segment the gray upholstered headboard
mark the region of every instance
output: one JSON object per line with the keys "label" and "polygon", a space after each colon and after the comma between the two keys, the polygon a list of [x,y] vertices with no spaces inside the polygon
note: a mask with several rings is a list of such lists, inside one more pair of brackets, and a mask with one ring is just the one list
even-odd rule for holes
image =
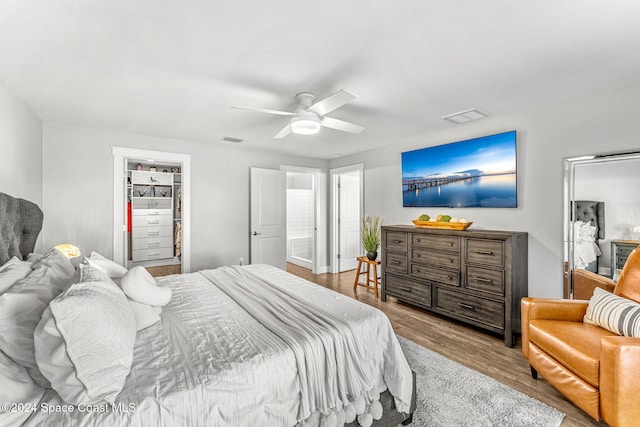
{"label": "gray upholstered headboard", "polygon": [[0,193],[0,266],[8,261],[11,257],[16,256],[22,259],[34,251],[35,245],[43,223],[43,212],[36,204],[26,200],[10,196],[4,193]]}
{"label": "gray upholstered headboard", "polygon": [[596,239],[600,240],[605,238],[605,219],[604,202],[594,201],[575,201],[575,220],[585,222],[589,222],[596,227]]}
{"label": "gray upholstered headboard", "polygon": [[[574,219],[577,221],[590,222],[592,226],[596,227],[595,237],[597,241],[605,238],[605,217],[604,202],[596,201],[575,201]],[[586,270],[594,272],[598,272],[598,258],[587,266]]]}

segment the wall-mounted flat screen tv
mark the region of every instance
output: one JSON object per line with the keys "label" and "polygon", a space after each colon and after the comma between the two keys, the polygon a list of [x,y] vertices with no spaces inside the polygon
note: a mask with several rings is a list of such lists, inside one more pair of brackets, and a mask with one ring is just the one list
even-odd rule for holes
{"label": "wall-mounted flat screen tv", "polygon": [[468,208],[517,208],[516,161],[516,130],[503,133],[406,152],[402,152],[402,173],[403,207],[445,207]]}

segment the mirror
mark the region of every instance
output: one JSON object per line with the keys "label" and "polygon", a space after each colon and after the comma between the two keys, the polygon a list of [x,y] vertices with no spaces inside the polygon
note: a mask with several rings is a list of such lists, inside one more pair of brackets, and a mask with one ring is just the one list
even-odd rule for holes
{"label": "mirror", "polygon": [[[572,298],[573,290],[571,281],[572,271],[576,268],[585,268],[615,280],[626,257],[620,257],[631,247],[640,243],[640,197],[637,190],[640,186],[640,152],[630,152],[599,155],[590,155],[564,159],[563,225],[564,259],[564,298]],[[601,202],[596,204],[582,202]],[[598,224],[604,229],[599,230]]]}

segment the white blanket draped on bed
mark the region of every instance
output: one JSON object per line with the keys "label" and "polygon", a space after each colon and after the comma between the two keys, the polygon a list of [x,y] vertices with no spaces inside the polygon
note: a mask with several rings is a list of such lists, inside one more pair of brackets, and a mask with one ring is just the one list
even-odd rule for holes
{"label": "white blanket draped on bed", "polygon": [[[241,427],[248,426],[292,427],[299,422],[301,387],[294,350],[199,272],[160,278],[161,284],[170,286],[173,292],[172,299],[162,312],[161,321],[137,334],[132,368],[122,392],[116,397],[116,407],[84,408],[84,411],[63,412],[58,409],[48,413],[37,410],[25,425],[31,426],[56,425],[89,427],[116,426],[180,426],[193,427],[226,426]],[[262,279],[262,286],[275,284],[310,305],[323,306],[327,312],[326,316],[343,319],[351,331],[364,355],[359,365],[372,376],[362,381],[378,392],[389,389],[399,410],[408,412],[412,390],[412,374],[386,316],[376,309],[270,266],[257,265],[242,267]],[[48,389],[41,403],[49,405],[63,405],[56,392]],[[307,340],[309,348],[323,348],[329,344],[317,341],[331,335],[323,333]]]}
{"label": "white blanket draped on bed", "polygon": [[295,290],[280,286],[274,280],[268,280],[239,267],[225,267],[214,270],[203,271],[204,275],[237,302],[270,331],[282,339],[294,351],[300,380],[301,396],[298,420],[306,420],[313,412],[318,411],[325,416],[338,412],[361,396],[367,405],[376,400],[380,393],[375,390],[373,382],[375,367],[368,357],[366,345],[362,339],[362,332],[357,325],[346,321],[343,315],[338,315],[326,309],[326,302],[309,299],[298,295]]}

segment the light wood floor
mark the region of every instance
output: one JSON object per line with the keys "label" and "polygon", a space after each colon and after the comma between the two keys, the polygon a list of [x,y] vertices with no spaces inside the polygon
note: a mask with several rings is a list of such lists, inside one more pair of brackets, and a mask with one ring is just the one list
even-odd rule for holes
{"label": "light wood floor", "polygon": [[355,294],[352,288],[356,270],[338,274],[326,274],[314,275],[308,270],[289,263],[288,271],[306,279],[380,309],[388,316],[396,333],[457,362],[491,377],[502,383],[558,409],[566,415],[561,427],[590,426],[605,426],[606,424],[596,422],[584,412],[567,400],[547,382],[539,376],[537,381],[531,378],[529,366],[521,351],[521,342],[519,338],[514,348],[509,348],[504,345],[502,337],[488,333],[436,315],[397,301],[393,297],[384,303],[374,297],[373,291],[360,287]]}
{"label": "light wood floor", "polygon": [[181,273],[181,264],[176,264],[172,265],[152,267],[146,267],[146,268],[152,276],[156,277],[168,275]]}

